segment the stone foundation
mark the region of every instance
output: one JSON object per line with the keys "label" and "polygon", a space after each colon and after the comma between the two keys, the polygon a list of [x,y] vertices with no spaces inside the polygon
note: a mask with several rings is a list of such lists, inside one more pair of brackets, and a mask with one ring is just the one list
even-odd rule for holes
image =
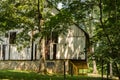
{"label": "stone foundation", "polygon": [[[6,70],[4,69],[9,70],[17,70],[32,71],[38,71],[39,67],[39,61],[0,61],[0,70]],[[46,61],[47,72],[50,73],[63,73],[64,69],[63,61],[58,60],[56,61]],[[68,71],[68,66],[66,63],[66,71]]]}
{"label": "stone foundation", "polygon": [[0,69],[3,70],[1,69],[14,70],[20,70],[33,71],[37,71],[38,70],[39,62],[40,61],[0,61]]}

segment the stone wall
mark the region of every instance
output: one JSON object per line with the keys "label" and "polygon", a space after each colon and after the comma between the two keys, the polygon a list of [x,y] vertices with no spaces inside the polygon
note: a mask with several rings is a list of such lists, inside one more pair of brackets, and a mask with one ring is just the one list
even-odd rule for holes
{"label": "stone wall", "polygon": [[0,61],[0,67],[1,71],[2,69],[6,69],[10,70],[8,69],[13,70],[20,70],[33,71],[37,71],[38,70],[39,62],[40,61]]}
{"label": "stone wall", "polygon": [[[39,67],[39,61],[0,61],[0,70],[5,70],[3,69],[10,70],[18,70],[33,71],[38,71]],[[59,60],[55,61],[46,61],[47,72],[50,73],[63,73],[64,69],[63,61]],[[68,65],[66,61],[66,71],[68,71]]]}

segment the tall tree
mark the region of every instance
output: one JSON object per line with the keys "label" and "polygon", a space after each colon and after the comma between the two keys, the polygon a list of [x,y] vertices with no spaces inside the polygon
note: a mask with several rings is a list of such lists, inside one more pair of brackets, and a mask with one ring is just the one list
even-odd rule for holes
{"label": "tall tree", "polygon": [[[50,3],[45,0],[28,0],[30,1],[22,0],[4,0],[0,1],[0,27],[0,31],[4,33],[10,30],[20,30],[18,34],[17,35],[17,44],[24,44],[25,46],[31,43],[31,47],[32,46],[34,41],[38,41],[40,52],[41,50],[42,56],[40,61],[43,61],[40,63],[40,67],[43,73],[44,73],[45,69],[45,50],[47,43],[45,46],[45,39],[48,38],[52,39],[48,36],[51,36],[51,31],[55,33],[53,34],[58,34],[58,35],[66,32],[67,30],[66,24],[67,25],[69,25],[68,20],[70,19],[68,15],[66,14],[65,10],[59,12],[53,15],[51,11],[52,8]],[[42,47],[41,45],[42,43]]]}
{"label": "tall tree", "polygon": [[[118,15],[119,11],[119,4],[118,6],[119,1],[116,0],[112,1],[106,1],[100,0],[98,1],[99,5],[99,22],[97,24],[95,32],[96,30],[96,37],[94,37],[95,40],[99,40],[97,41],[98,46],[96,48],[97,54],[96,54],[98,57],[98,52],[100,56],[99,57],[101,56],[101,60],[102,59],[106,62],[103,64],[106,64],[112,62],[116,64],[117,65],[113,65],[116,66],[116,71],[119,76],[119,66],[118,68],[119,62],[118,55],[120,54],[119,51],[119,42],[115,42],[118,41],[119,37],[118,39],[119,35],[119,31],[118,30],[120,29],[119,26],[119,18],[118,20],[119,13]],[[117,63],[116,61],[117,59]],[[110,6],[111,5],[113,6]]]}

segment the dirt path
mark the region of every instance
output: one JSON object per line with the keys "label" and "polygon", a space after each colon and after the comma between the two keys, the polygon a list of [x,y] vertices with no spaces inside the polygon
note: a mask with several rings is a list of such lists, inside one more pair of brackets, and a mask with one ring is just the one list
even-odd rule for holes
{"label": "dirt path", "polygon": [[[88,73],[88,76],[93,77],[101,77],[101,75],[99,74],[94,74],[90,73],[89,75]],[[113,76],[112,79],[115,80],[119,80],[118,77]],[[105,78],[106,78],[106,75],[102,76]]]}

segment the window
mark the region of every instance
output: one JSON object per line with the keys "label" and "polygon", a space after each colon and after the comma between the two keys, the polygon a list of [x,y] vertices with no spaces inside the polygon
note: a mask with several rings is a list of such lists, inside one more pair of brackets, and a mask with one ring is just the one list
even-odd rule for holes
{"label": "window", "polygon": [[[56,59],[57,46],[58,40],[58,34],[54,32],[52,34],[52,37],[51,37],[51,36],[47,37],[46,40],[46,51],[45,49],[46,53],[46,59],[50,59],[50,54],[53,54],[52,58],[53,56],[53,59]],[[51,51],[50,52],[50,47],[52,47],[52,51],[54,52],[50,53]],[[52,46],[49,45],[52,43]],[[53,39],[51,41],[51,38]]]}
{"label": "window", "polygon": [[53,45],[53,59],[56,59],[57,48],[58,38],[58,34],[57,34],[53,32],[54,35],[52,35],[52,40],[54,44]]}
{"label": "window", "polygon": [[9,43],[11,44],[15,44],[16,40],[16,32],[10,32]]}

